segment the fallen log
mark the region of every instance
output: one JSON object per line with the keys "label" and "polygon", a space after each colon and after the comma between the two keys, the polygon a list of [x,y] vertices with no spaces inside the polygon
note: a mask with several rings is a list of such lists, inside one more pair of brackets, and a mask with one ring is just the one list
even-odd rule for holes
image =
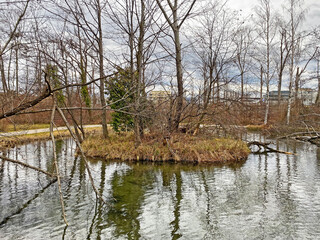
{"label": "fallen log", "polygon": [[272,152],[284,154],[291,155],[295,155],[295,154],[290,152],[282,151],[269,147],[269,145],[272,143],[264,143],[256,141],[250,141],[252,142],[248,142],[247,144],[249,148],[252,146],[256,146],[260,149],[257,151],[252,151],[252,153],[257,154],[261,154],[272,153]]}
{"label": "fallen log", "polygon": [[279,139],[290,138],[294,140],[306,142],[308,142],[315,145],[320,146],[320,132],[314,131],[311,131],[307,132],[298,132],[294,133],[284,136],[277,138]]}
{"label": "fallen log", "polygon": [[311,131],[309,132],[298,132],[283,136],[278,137],[277,139],[293,138],[296,137],[300,136],[313,135],[319,136],[320,134],[320,132],[315,131]]}

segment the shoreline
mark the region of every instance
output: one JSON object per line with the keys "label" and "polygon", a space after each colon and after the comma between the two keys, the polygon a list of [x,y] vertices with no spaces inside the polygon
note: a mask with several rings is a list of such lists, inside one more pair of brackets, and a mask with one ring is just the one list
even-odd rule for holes
{"label": "shoreline", "polygon": [[[26,144],[34,141],[45,140],[49,140],[51,139],[50,134],[50,130],[46,128],[41,129],[27,130],[22,131],[12,132],[0,133],[0,148],[9,148],[13,147],[17,145]],[[71,136],[68,130],[64,127],[59,127],[55,129],[53,133],[56,139],[56,140],[66,138]],[[99,131],[101,127],[97,125],[90,125],[84,127],[86,134],[94,134]]]}

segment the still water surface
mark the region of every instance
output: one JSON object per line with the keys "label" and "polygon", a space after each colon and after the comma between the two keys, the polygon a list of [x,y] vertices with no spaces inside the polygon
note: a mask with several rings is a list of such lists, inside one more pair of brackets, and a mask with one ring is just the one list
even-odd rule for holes
{"label": "still water surface", "polygon": [[[56,141],[62,180],[62,184],[69,226],[66,228],[62,219],[57,184],[42,174],[7,162],[0,161],[0,239],[320,239],[320,152],[315,146],[299,143],[279,143],[278,147],[283,150],[297,152],[297,156],[279,154],[259,155],[250,155],[246,163],[230,166],[203,166],[139,163],[132,164],[116,162],[92,161],[90,163],[97,187],[107,201],[106,205],[97,202],[82,161],[75,154],[75,144],[70,140]],[[9,158],[15,158],[49,171],[53,171],[53,156],[51,142],[38,142],[17,147],[5,153]]]}

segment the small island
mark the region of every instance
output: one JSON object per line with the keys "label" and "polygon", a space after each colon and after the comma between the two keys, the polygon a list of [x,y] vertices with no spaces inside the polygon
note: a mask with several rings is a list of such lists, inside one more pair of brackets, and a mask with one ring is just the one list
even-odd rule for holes
{"label": "small island", "polygon": [[201,163],[228,163],[242,161],[246,159],[250,152],[247,144],[240,140],[229,138],[217,138],[205,136],[195,136],[183,134],[178,134],[174,135],[170,138],[162,138],[156,135],[148,134],[144,137],[140,145],[137,148],[134,143],[134,135],[131,133],[127,133],[123,134],[110,134],[109,138],[105,139],[100,136],[92,136],[87,138],[82,144],[82,148],[86,156],[90,157],[101,158],[109,160],[138,161],[155,161],[159,162],[166,161],[180,162]]}

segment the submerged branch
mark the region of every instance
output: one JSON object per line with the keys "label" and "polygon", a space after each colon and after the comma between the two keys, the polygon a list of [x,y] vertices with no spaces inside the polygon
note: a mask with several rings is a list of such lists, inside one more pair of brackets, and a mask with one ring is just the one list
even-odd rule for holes
{"label": "submerged branch", "polygon": [[57,179],[53,179],[43,188],[42,188],[40,192],[36,193],[33,198],[30,199],[25,203],[16,211],[10,215],[6,217],[0,222],[0,226],[1,226],[8,222],[8,220],[14,216],[19,214],[27,207],[36,199],[40,196],[41,192],[42,193],[54,183],[55,183]]}
{"label": "submerged branch", "polygon": [[289,138],[300,141],[308,142],[315,145],[320,146],[320,132],[316,131],[310,131],[306,132],[298,132],[294,133],[284,136],[278,138],[278,139],[282,139]]}
{"label": "submerged branch", "polygon": [[257,146],[259,149],[256,151],[252,151],[252,153],[257,154],[263,154],[272,152],[284,154],[291,155],[295,155],[295,154],[290,152],[282,151],[269,147],[269,145],[272,143],[264,143],[256,141],[250,141],[252,142],[248,142],[247,144],[249,148],[252,146]]}
{"label": "submerged branch", "polygon": [[85,164],[88,174],[91,184],[96,195],[99,199],[101,201],[104,203],[106,202],[103,199],[103,198],[97,189],[94,183],[94,182],[90,168],[86,157],[82,149],[81,145],[79,141],[73,132],[62,110],[57,106],[56,107],[56,108],[67,127],[72,137],[76,143],[77,147],[78,148],[85,163]]}
{"label": "submerged branch", "polygon": [[287,135],[279,137],[278,138],[278,139],[282,139],[296,137],[308,135],[318,135],[316,136],[320,135],[320,133],[316,131],[310,131],[306,132],[297,132]]}
{"label": "submerged branch", "polygon": [[57,155],[56,151],[55,138],[53,132],[54,119],[56,106],[54,103],[54,106],[52,110],[50,126],[50,134],[52,142],[53,152],[54,163],[56,171],[58,187],[60,198],[61,207],[62,211],[63,218],[66,225],[68,226],[68,223],[66,217],[65,208],[64,203],[63,196],[61,188],[61,182],[59,169],[57,161]]}

